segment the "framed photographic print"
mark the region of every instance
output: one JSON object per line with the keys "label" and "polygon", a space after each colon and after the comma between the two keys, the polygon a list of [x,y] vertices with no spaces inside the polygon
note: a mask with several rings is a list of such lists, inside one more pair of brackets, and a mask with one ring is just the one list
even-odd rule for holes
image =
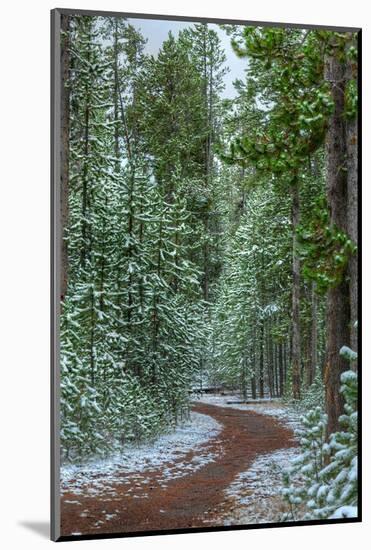
{"label": "framed photographic print", "polygon": [[58,9],[52,10],[52,539],[62,540],[361,521],[360,449],[358,435],[360,420],[360,318],[358,285],[360,174],[360,29],[118,13]]}

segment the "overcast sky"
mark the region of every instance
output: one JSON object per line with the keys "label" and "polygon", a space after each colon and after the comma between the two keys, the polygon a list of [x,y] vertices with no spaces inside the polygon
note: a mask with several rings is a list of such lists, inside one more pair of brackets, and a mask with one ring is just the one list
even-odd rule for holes
{"label": "overcast sky", "polygon": [[[156,56],[162,44],[166,40],[170,29],[175,37],[181,30],[194,24],[182,21],[172,21],[149,19],[141,19],[131,18],[129,20],[132,25],[141,30],[141,32],[148,41],[146,47],[146,52]],[[224,76],[225,86],[224,97],[235,97],[235,91],[233,85],[233,81],[237,78],[243,78],[245,69],[247,65],[247,60],[238,58],[232,49],[230,42],[230,37],[227,36],[226,32],[217,25],[213,24],[208,24],[209,28],[215,30],[219,36],[226,55],[226,66],[231,70]]]}

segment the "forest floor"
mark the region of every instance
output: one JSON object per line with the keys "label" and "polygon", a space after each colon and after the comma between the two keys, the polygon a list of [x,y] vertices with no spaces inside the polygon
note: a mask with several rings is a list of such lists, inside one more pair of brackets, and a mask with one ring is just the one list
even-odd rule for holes
{"label": "forest floor", "polygon": [[282,481],[282,471],[298,452],[294,431],[298,426],[298,417],[278,401],[266,400],[251,404],[228,403],[225,396],[205,396],[193,403],[193,423],[181,427],[172,435],[165,436],[155,445],[134,451],[130,460],[121,455],[113,461],[62,468],[61,535],[124,533],[184,529],[201,527],[276,522],[286,510],[279,492]]}

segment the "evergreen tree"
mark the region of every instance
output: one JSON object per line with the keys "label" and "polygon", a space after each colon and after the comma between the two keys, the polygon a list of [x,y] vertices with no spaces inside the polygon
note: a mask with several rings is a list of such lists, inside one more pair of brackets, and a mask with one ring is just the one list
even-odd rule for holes
{"label": "evergreen tree", "polygon": [[[327,415],[323,414],[319,407],[312,410],[303,418],[304,431],[301,441],[302,454],[295,460],[294,464],[286,474],[283,494],[291,506],[291,512],[286,519],[297,519],[297,505],[305,505],[307,510],[304,519],[315,519],[353,517],[357,517],[358,487],[357,481],[358,469],[357,465],[358,443],[358,425],[357,404],[358,400],[357,381],[357,374],[350,370],[341,374],[341,389],[345,402],[345,413],[338,419],[341,430],[332,434],[327,443],[326,434]],[[347,361],[357,359],[357,354],[345,346],[339,351]],[[303,482],[299,485],[292,483],[294,476],[299,474]]]}
{"label": "evergreen tree", "polygon": [[[351,219],[355,207],[356,53],[353,36],[348,33],[244,27],[231,28],[235,53],[248,59],[245,78],[235,81],[235,98],[223,98],[227,61],[218,28],[198,23],[166,38],[156,56],[146,54],[146,39],[126,18],[70,16],[63,19],[61,62],[66,84],[62,92],[62,140],[61,209],[63,229],[61,288],[61,435],[63,459],[78,460],[152,438],[189,415],[190,393],[195,384],[214,383],[241,392],[242,398],[292,397],[303,410],[319,405],[304,421],[308,432],[303,441],[302,473],[308,482],[303,493],[291,489],[286,493],[291,503],[305,502],[310,491],[315,517],[327,517],[343,505],[355,505],[356,377],[345,374],[341,393],[340,376],[348,361],[337,353],[339,345],[355,342],[356,245],[355,226]],[[333,82],[334,75],[341,75],[341,94]],[[336,149],[336,136],[342,134],[341,149]],[[324,387],[326,395],[327,422],[323,411]],[[312,489],[313,475],[320,486]],[[330,305],[339,314],[335,320]]]}

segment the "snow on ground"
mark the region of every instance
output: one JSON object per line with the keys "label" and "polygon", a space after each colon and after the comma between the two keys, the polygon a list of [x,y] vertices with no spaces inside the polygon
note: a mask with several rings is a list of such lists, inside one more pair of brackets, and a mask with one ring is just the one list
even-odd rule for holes
{"label": "snow on ground", "polygon": [[[297,448],[279,450],[261,455],[255,460],[248,470],[239,474],[235,480],[229,487],[226,492],[228,496],[238,497],[243,504],[247,504],[254,498],[263,498],[276,495],[278,489],[282,484],[282,474],[283,470],[289,467],[290,463],[300,452]],[[242,497],[243,493],[246,493],[246,497]]]}
{"label": "snow on ground", "polygon": [[343,506],[339,508],[330,516],[329,520],[330,519],[351,518],[359,517],[358,516],[358,507],[356,506]]}
{"label": "snow on ground", "polygon": [[[148,498],[146,472],[161,469],[161,476],[158,483],[165,487],[168,480],[184,476],[215,460],[216,456],[203,446],[211,440],[216,438],[222,429],[221,425],[208,415],[192,412],[190,417],[190,421],[180,425],[173,432],[163,435],[153,442],[145,445],[126,447],[123,453],[117,453],[106,459],[100,459],[81,464],[72,464],[61,466],[61,492],[78,495],[87,494],[93,496],[105,495],[108,501],[115,497],[115,484],[135,485],[141,489],[140,494],[131,495],[136,498]],[[196,454],[190,458],[185,456],[190,452]],[[128,487],[128,494],[132,494],[133,488]]]}
{"label": "snow on ground", "polygon": [[300,449],[296,448],[289,448],[275,451],[258,456],[247,471],[240,473],[226,491],[226,496],[234,502],[237,506],[228,517],[225,518],[225,525],[245,524],[263,522],[275,522],[280,520],[280,517],[285,511],[286,506],[280,494],[282,487],[282,475],[284,470],[288,468],[292,460],[296,458],[300,453]]}
{"label": "snow on ground", "polygon": [[[224,524],[229,525],[274,522],[278,522],[287,510],[287,506],[280,494],[283,483],[283,472],[300,453],[300,447],[294,447],[263,454],[257,457],[247,470],[239,474],[225,492],[226,499],[231,503],[231,512],[225,517]],[[236,395],[211,395],[204,395],[196,400],[213,405],[241,410],[248,410],[273,417],[292,430],[298,437],[302,428],[299,412],[278,399],[258,399],[248,403],[238,403],[242,399]]]}
{"label": "snow on ground", "polygon": [[195,396],[194,400],[202,403],[241,410],[250,410],[259,414],[271,416],[279,420],[286,426],[292,429],[296,433],[300,432],[301,428],[300,415],[298,411],[287,405],[284,405],[280,399],[274,398],[258,399],[251,402],[243,403],[237,401],[241,401],[240,397],[235,395],[223,395],[207,394],[200,397]]}
{"label": "snow on ground", "polygon": [[[190,421],[179,426],[173,431],[146,445],[126,447],[122,453],[116,453],[108,459],[100,459],[81,464],[61,466],[61,492],[76,495],[89,495],[97,497],[103,501],[114,501],[116,496],[115,488],[117,484],[127,486],[126,495],[136,498],[149,498],[150,489],[149,472],[156,472],[156,480],[162,487],[166,487],[169,480],[185,476],[197,470],[206,464],[216,460],[218,455],[222,450],[211,452],[207,444],[212,441],[216,443],[222,426],[210,416],[192,412]],[[225,492],[225,500],[229,503],[227,515],[223,518],[226,525],[272,522],[278,521],[287,510],[280,494],[282,483],[282,472],[301,451],[297,448],[290,448],[276,451],[258,456],[248,470],[240,473]],[[194,396],[194,401],[223,407],[247,410],[273,417],[296,432],[300,430],[300,414],[277,399],[258,400],[245,404],[236,402],[239,398],[235,395],[212,395]],[[87,512],[78,500],[70,499],[66,503],[75,507],[82,518]],[[117,510],[113,513],[107,513],[95,523],[98,528],[115,517]]]}

